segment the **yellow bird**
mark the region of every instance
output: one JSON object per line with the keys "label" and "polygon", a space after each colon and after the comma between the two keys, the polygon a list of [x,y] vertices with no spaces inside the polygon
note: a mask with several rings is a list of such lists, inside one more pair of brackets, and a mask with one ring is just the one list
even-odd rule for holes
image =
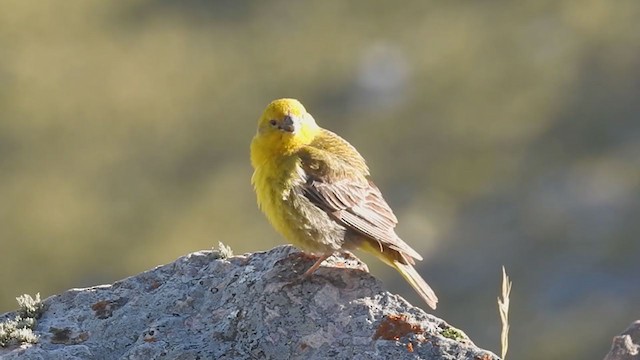
{"label": "yellow bird", "polygon": [[259,119],[257,133],[251,142],[251,160],[254,171],[252,179],[259,206],[275,229],[293,244],[303,250],[320,255],[319,260],[304,274],[309,277],[331,254],[344,250],[361,249],[371,253],[400,272],[403,276],[431,308],[435,309],[438,300],[434,292],[414,268],[415,260],[422,260],[421,256],[395,233],[396,217],[369,176],[369,170],[363,158],[353,146],[336,134],[320,127],[300,102],[294,99],[278,99],[268,105]]}

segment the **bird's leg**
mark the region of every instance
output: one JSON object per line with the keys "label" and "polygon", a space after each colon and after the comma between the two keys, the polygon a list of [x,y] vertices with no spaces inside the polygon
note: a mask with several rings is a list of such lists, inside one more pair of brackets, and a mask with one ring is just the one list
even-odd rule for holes
{"label": "bird's leg", "polygon": [[303,274],[303,278],[307,278],[311,276],[320,266],[324,261],[332,255],[332,253],[326,253],[319,257],[317,261]]}

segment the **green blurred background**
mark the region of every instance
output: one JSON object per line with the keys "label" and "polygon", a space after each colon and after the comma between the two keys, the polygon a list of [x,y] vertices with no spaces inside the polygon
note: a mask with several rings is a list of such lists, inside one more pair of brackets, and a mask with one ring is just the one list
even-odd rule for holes
{"label": "green blurred background", "polygon": [[[16,308],[14,297],[23,293],[55,294],[68,288],[107,283],[171,261],[184,254],[225,242],[237,253],[268,249],[282,242],[256,208],[247,150],[260,112],[272,98],[298,97],[320,124],[343,135],[367,158],[376,181],[400,219],[398,233],[426,257],[419,268],[442,299],[436,315],[465,330],[480,346],[498,351],[500,327],[496,303],[503,263],[513,279],[510,359],[598,359],[607,353],[611,338],[639,316],[640,302],[640,1],[595,1],[591,0],[446,2],[408,1],[188,1],[140,0],[124,2],[75,0],[53,1],[8,0],[0,6],[0,312]],[[423,305],[399,277],[379,262],[368,261],[373,272],[393,290],[419,305]]]}

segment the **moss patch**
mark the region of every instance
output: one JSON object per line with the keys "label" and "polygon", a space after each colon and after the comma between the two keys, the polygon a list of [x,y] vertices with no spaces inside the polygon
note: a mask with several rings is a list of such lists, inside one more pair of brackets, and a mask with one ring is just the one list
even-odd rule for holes
{"label": "moss patch", "polygon": [[466,335],[461,331],[455,328],[451,327],[450,327],[441,331],[440,333],[443,337],[458,341],[460,340],[467,339]]}

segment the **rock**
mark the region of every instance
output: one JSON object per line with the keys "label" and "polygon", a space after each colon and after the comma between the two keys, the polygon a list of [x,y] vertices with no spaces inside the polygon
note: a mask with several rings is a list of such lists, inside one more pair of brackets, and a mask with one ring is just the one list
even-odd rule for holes
{"label": "rock", "polygon": [[640,360],[640,320],[633,323],[623,332],[619,336],[614,337],[611,350],[603,360]]}
{"label": "rock", "polygon": [[[331,257],[309,280],[299,277],[316,259],[289,246],[281,246],[268,251],[226,258],[216,251],[201,251],[184,256],[173,262],[108,285],[71,290],[44,300],[44,311],[34,330],[39,337],[37,344],[26,344],[0,349],[1,359],[326,359],[455,359],[484,360],[499,359],[492,353],[478,348],[462,333],[441,320],[411,305],[399,296],[382,290],[381,283],[366,272],[366,266],[350,254]],[[0,321],[12,318],[14,313],[0,315]]]}

